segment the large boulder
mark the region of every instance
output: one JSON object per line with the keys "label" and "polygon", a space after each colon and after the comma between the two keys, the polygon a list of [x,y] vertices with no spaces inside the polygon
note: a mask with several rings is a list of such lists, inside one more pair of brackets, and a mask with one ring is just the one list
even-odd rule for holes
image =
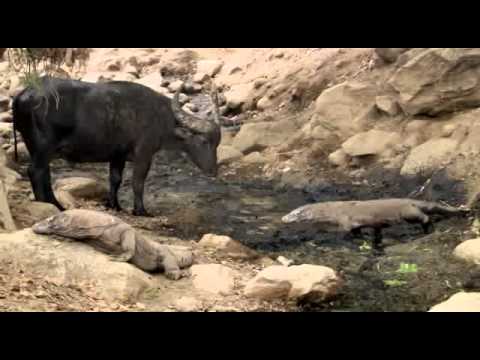
{"label": "large boulder", "polygon": [[401,170],[401,175],[414,175],[423,171],[429,171],[438,168],[447,164],[456,152],[458,144],[456,140],[448,138],[436,138],[428,141],[412,149],[409,155],[405,161]]}
{"label": "large boulder", "polygon": [[322,126],[322,128],[337,132],[345,136],[352,136],[362,128],[364,121],[368,120],[370,112],[375,109],[377,90],[373,84],[350,81],[332,87],[324,91],[317,99],[315,103],[315,115],[303,131],[308,135],[318,126]]}
{"label": "large boulder", "polygon": [[411,51],[405,54],[406,59],[404,64],[400,67],[389,81],[389,83],[397,93],[398,102],[404,112],[411,115],[423,114],[434,115],[444,112],[452,112],[464,108],[471,108],[480,106],[480,48],[428,48],[421,51]]}
{"label": "large boulder", "polygon": [[237,275],[235,271],[226,266],[218,264],[201,264],[199,265],[193,265],[191,268],[193,283],[196,289],[207,292],[219,295],[229,295],[234,290],[235,284],[235,278]]}
{"label": "large boulder", "polygon": [[134,81],[137,83],[148,87],[155,91],[164,95],[166,95],[169,93],[168,89],[162,86],[163,82],[163,78],[161,74],[157,72],[155,72],[141,78],[141,79]]}
{"label": "large boulder", "polygon": [[29,218],[33,219],[35,222],[43,220],[49,217],[57,214],[60,212],[57,207],[52,204],[48,203],[34,201],[27,204],[29,205],[22,208]]}
{"label": "large boulder", "polygon": [[235,240],[228,236],[211,234],[206,234],[201,239],[198,244],[203,247],[217,250],[219,254],[223,254],[229,257],[233,258],[246,259],[250,259],[258,257],[258,253],[247,247]]}
{"label": "large boulder", "polygon": [[476,238],[478,239],[474,239],[468,240],[463,242],[455,248],[454,252],[454,256],[456,257],[475,264],[480,265],[480,238]]}
{"label": "large boulder", "polygon": [[71,177],[67,178],[63,178],[56,181],[53,188],[55,192],[59,191],[59,192],[63,191],[69,193],[73,198],[90,199],[97,199],[104,198],[108,195],[108,190],[105,184],[101,183],[97,180],[92,178],[82,177]]}
{"label": "large boulder", "polygon": [[220,145],[217,150],[218,163],[221,164],[227,164],[243,157],[243,153],[235,148],[231,146],[225,145]]}
{"label": "large boulder", "polygon": [[29,229],[9,234],[0,234],[0,260],[8,261],[14,266],[27,268],[33,272],[63,284],[73,284],[81,286],[83,284],[93,284],[99,295],[106,300],[123,301],[136,301],[143,292],[154,285],[153,280],[150,275],[127,263],[115,262],[111,261],[108,256],[95,250],[90,246],[81,242],[71,241],[58,241],[52,238],[36,235]]}
{"label": "large boulder", "polygon": [[303,264],[305,265],[292,266],[288,267],[284,266],[271,266],[263,270],[248,282],[244,290],[244,294],[249,297],[253,297],[266,300],[279,299],[306,300],[314,303],[324,301],[336,295],[343,282],[334,270],[323,266]]}
{"label": "large boulder", "polygon": [[209,76],[209,77],[213,77],[221,71],[223,64],[223,62],[219,60],[201,60],[197,62],[197,74],[205,74]]}
{"label": "large boulder", "polygon": [[346,152],[342,149],[339,149],[329,155],[328,158],[329,163],[337,167],[347,166],[349,164],[350,158]]}
{"label": "large boulder", "polygon": [[357,156],[374,155],[378,155],[380,154],[390,147],[395,145],[401,141],[401,136],[397,133],[375,130],[370,130],[370,131],[357,134],[350,138],[342,144],[342,148],[346,154],[353,157]]}
{"label": "large boulder", "polygon": [[256,151],[261,151],[269,147],[284,144],[297,130],[297,128],[293,122],[286,120],[279,120],[281,121],[269,122],[263,122],[244,124],[239,132],[235,137],[232,143],[233,147],[245,154]]}
{"label": "large boulder", "polygon": [[0,228],[7,231],[11,231],[16,230],[16,227],[12,217],[9,205],[7,196],[8,194],[8,190],[3,180],[0,179]]}
{"label": "large boulder", "polygon": [[462,292],[455,294],[446,301],[432,307],[428,312],[480,312],[480,293],[469,293]]}
{"label": "large boulder", "polygon": [[396,61],[400,55],[404,53],[410,49],[411,48],[376,48],[375,51],[378,56],[383,60],[388,63],[392,63]]}
{"label": "large boulder", "polygon": [[230,90],[228,90],[225,94],[227,101],[227,108],[232,110],[243,109],[244,111],[248,109],[246,105],[248,104],[252,93],[254,89],[254,85],[251,83],[241,84],[233,85]]}

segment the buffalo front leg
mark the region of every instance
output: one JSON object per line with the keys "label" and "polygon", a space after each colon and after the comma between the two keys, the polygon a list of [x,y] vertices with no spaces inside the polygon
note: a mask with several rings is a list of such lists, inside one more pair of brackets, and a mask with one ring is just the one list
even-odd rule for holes
{"label": "buffalo front leg", "polygon": [[125,159],[116,159],[110,162],[109,176],[110,180],[110,189],[109,198],[107,203],[107,207],[113,209],[117,211],[123,211],[118,201],[118,191],[121,185],[123,176],[123,172],[125,167]]}
{"label": "buffalo front leg", "polygon": [[134,196],[134,206],[133,215],[138,216],[143,216],[148,217],[152,216],[146,212],[144,205],[144,186],[146,178],[150,169],[152,159],[141,158],[135,160],[134,164],[133,175],[133,183],[132,181]]}

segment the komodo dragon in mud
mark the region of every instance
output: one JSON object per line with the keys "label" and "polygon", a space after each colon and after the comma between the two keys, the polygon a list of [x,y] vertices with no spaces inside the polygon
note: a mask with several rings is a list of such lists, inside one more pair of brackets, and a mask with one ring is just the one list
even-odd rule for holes
{"label": "komodo dragon in mud", "polygon": [[375,229],[374,246],[378,247],[382,241],[382,229],[397,223],[404,221],[412,224],[417,223],[421,224],[425,235],[433,231],[433,223],[428,215],[441,215],[448,216],[459,215],[468,213],[469,209],[456,208],[431,202],[408,199],[398,199],[394,198],[364,201],[346,201],[328,202],[306,205],[299,208],[282,217],[282,222],[288,224],[313,224],[317,229],[327,231],[340,231],[351,232],[356,236],[361,235],[361,228],[371,228]]}
{"label": "komodo dragon in mud", "polygon": [[166,245],[159,244],[142,236],[131,226],[114,216],[101,212],[89,210],[74,209],[62,212],[37,223],[32,226],[33,233],[47,235],[57,235],[78,240],[84,240],[95,248],[110,255],[111,261],[128,262],[147,272],[163,271],[169,279],[176,280],[187,276],[187,272],[180,270],[193,265],[193,255],[191,251],[177,249]]}

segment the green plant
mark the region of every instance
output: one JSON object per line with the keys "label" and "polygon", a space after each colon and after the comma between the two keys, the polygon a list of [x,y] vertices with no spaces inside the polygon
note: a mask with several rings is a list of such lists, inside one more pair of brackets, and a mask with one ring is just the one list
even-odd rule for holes
{"label": "green plant", "polygon": [[367,241],[364,241],[360,247],[358,248],[362,251],[368,251],[372,249],[370,245],[369,245]]}
{"label": "green plant", "polygon": [[399,269],[395,272],[403,274],[413,273],[417,273],[418,272],[418,268],[416,264],[401,263]]}
{"label": "green plant", "polygon": [[386,280],[384,281],[385,285],[389,286],[394,287],[402,286],[407,284],[407,282],[402,280],[394,279],[392,280]]}

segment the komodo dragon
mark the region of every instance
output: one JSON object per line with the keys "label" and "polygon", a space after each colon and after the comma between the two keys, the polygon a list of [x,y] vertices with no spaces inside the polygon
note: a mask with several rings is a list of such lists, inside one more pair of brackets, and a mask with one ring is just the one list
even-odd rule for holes
{"label": "komodo dragon", "polygon": [[394,198],[364,201],[348,201],[328,202],[306,205],[299,208],[282,217],[282,222],[288,224],[313,224],[317,229],[327,231],[340,231],[351,232],[355,235],[361,235],[361,228],[371,228],[375,229],[374,246],[378,247],[382,241],[382,229],[402,221],[421,224],[424,231],[427,234],[433,231],[433,223],[428,215],[438,215],[451,216],[469,213],[469,209],[456,208],[431,202],[408,199],[399,199]]}
{"label": "komodo dragon", "polygon": [[181,251],[177,248],[159,244],[141,235],[132,227],[118,218],[108,214],[90,210],[75,209],[62,212],[37,223],[32,226],[33,232],[37,234],[50,235],[57,235],[78,240],[82,240],[110,255],[112,261],[129,262],[146,272],[164,271],[166,277],[174,281],[186,276],[188,272],[180,270],[193,265],[193,252],[185,250]]}

